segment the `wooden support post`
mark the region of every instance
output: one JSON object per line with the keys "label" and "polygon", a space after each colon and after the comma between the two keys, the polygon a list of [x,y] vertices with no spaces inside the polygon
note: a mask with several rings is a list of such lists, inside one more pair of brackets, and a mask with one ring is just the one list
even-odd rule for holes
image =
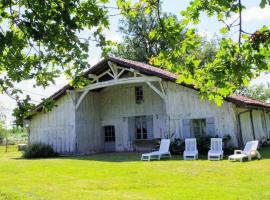
{"label": "wooden support post", "polygon": [[250,111],[250,115],[251,125],[252,129],[253,139],[256,140],[255,133],[254,124],[253,115],[252,108]]}
{"label": "wooden support post", "polygon": [[241,148],[244,146],[243,141],[242,131],[241,124],[241,119],[240,114],[237,114],[237,118],[239,131],[239,136],[238,143]]}

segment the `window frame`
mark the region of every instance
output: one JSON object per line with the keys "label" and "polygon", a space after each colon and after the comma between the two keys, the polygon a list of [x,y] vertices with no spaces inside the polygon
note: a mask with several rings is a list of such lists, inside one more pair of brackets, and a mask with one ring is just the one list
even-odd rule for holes
{"label": "window frame", "polygon": [[[190,135],[193,137],[198,138],[203,136],[207,136],[207,119],[205,118],[198,118],[196,119],[190,119]],[[199,127],[194,127],[194,123],[197,123],[198,122],[197,126]],[[199,129],[199,131],[198,131],[194,129]],[[204,129],[203,127],[204,125]]]}
{"label": "window frame", "polygon": [[104,142],[108,143],[109,142],[115,142],[115,127],[112,125],[108,125],[104,126]]}
{"label": "window frame", "polygon": [[[135,119],[135,139],[138,140],[144,140],[148,139],[147,121],[147,117],[145,116],[136,116]],[[139,127],[138,129],[137,124],[139,121]],[[138,131],[139,129],[139,133]],[[138,137],[139,136],[141,137]]]}
{"label": "window frame", "polygon": [[135,98],[136,104],[140,104],[144,102],[144,95],[143,86],[135,86]]}

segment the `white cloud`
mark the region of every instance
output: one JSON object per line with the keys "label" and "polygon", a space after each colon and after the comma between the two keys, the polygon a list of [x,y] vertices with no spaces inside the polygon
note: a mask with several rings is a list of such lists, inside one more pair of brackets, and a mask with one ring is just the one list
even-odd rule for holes
{"label": "white cloud", "polygon": [[120,34],[114,33],[116,34],[112,34],[106,35],[106,38],[115,42],[118,42],[119,43],[123,41],[123,40]]}
{"label": "white cloud", "polygon": [[92,58],[88,60],[89,63],[91,67],[98,63],[98,62],[102,60],[99,58]]}
{"label": "white cloud", "polygon": [[251,81],[251,85],[255,85],[262,84],[266,85],[270,84],[270,73],[262,73],[260,76],[255,79]]}
{"label": "white cloud", "polygon": [[205,30],[199,30],[198,33],[200,36],[205,37],[209,40],[213,39],[217,37],[221,37],[223,36],[219,34],[214,32],[208,31],[207,29]]}
{"label": "white cloud", "polygon": [[[242,14],[242,18],[243,22],[250,22],[258,20],[260,21],[269,20],[270,18],[270,6],[267,6],[263,9],[262,10],[259,6],[255,6],[253,7],[248,8],[245,10],[243,10]],[[237,20],[238,16],[237,14],[235,15],[234,15],[225,22],[229,24],[230,24],[236,20]]]}
{"label": "white cloud", "polygon": [[107,39],[111,40],[115,42],[122,42],[123,40],[122,36],[118,33],[114,31],[112,31],[108,29],[107,29],[103,32],[106,38]]}
{"label": "white cloud", "polygon": [[198,31],[198,33],[201,37],[205,37],[209,39],[212,39],[214,37],[214,33],[207,30],[200,30],[202,31]]}

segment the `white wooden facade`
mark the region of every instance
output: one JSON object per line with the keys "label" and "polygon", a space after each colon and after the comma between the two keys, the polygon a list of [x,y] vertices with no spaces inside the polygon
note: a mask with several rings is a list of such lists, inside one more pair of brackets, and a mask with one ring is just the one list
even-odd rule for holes
{"label": "white wooden facade", "polygon": [[[31,117],[29,125],[30,143],[39,142],[50,144],[57,152],[64,153],[92,153],[104,151],[105,140],[104,139],[104,126],[114,126],[115,132],[115,151],[134,151],[134,135],[133,131],[134,117],[139,116],[146,116],[148,133],[151,133],[151,138],[163,138],[167,135],[173,133],[175,138],[182,138],[191,137],[189,130],[189,123],[191,119],[206,119],[206,125],[210,135],[222,137],[229,134],[232,138],[231,143],[237,146],[239,143],[239,126],[241,126],[242,141],[254,140],[253,135],[250,131],[250,113],[246,112],[238,116],[239,113],[245,110],[226,100],[221,107],[217,107],[214,103],[207,100],[202,100],[200,96],[196,90],[175,83],[157,76],[147,75],[131,68],[123,68],[115,64],[108,62],[107,68],[100,72],[89,76],[94,82],[84,89],[68,92],[56,101],[57,106],[50,113],[39,112]],[[265,137],[269,137],[270,123],[270,119],[269,114],[264,111],[258,110],[253,110],[253,120],[256,140]],[[137,104],[135,98],[135,86],[142,86],[144,98],[142,103]],[[107,80],[101,80],[104,75],[111,78]],[[261,118],[265,115],[265,127]],[[237,120],[239,116],[241,123]]]}

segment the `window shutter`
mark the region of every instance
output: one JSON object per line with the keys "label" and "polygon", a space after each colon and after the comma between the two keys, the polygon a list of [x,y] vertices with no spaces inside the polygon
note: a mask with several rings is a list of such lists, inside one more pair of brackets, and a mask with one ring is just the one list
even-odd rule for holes
{"label": "window shutter", "polygon": [[191,123],[189,122],[192,120],[188,119],[183,119],[183,138],[185,139],[186,138],[190,138],[191,136],[191,132],[190,127]]}
{"label": "window shutter", "polygon": [[152,139],[153,137],[153,116],[151,115],[147,116],[146,115],[147,125],[147,137],[148,139]]}
{"label": "window shutter", "polygon": [[214,117],[210,117],[212,118],[206,118],[206,125],[207,135],[214,136],[216,136],[215,131],[215,121]]}
{"label": "window shutter", "polygon": [[135,117],[128,117],[128,127],[129,137],[130,141],[133,141],[135,138]]}

